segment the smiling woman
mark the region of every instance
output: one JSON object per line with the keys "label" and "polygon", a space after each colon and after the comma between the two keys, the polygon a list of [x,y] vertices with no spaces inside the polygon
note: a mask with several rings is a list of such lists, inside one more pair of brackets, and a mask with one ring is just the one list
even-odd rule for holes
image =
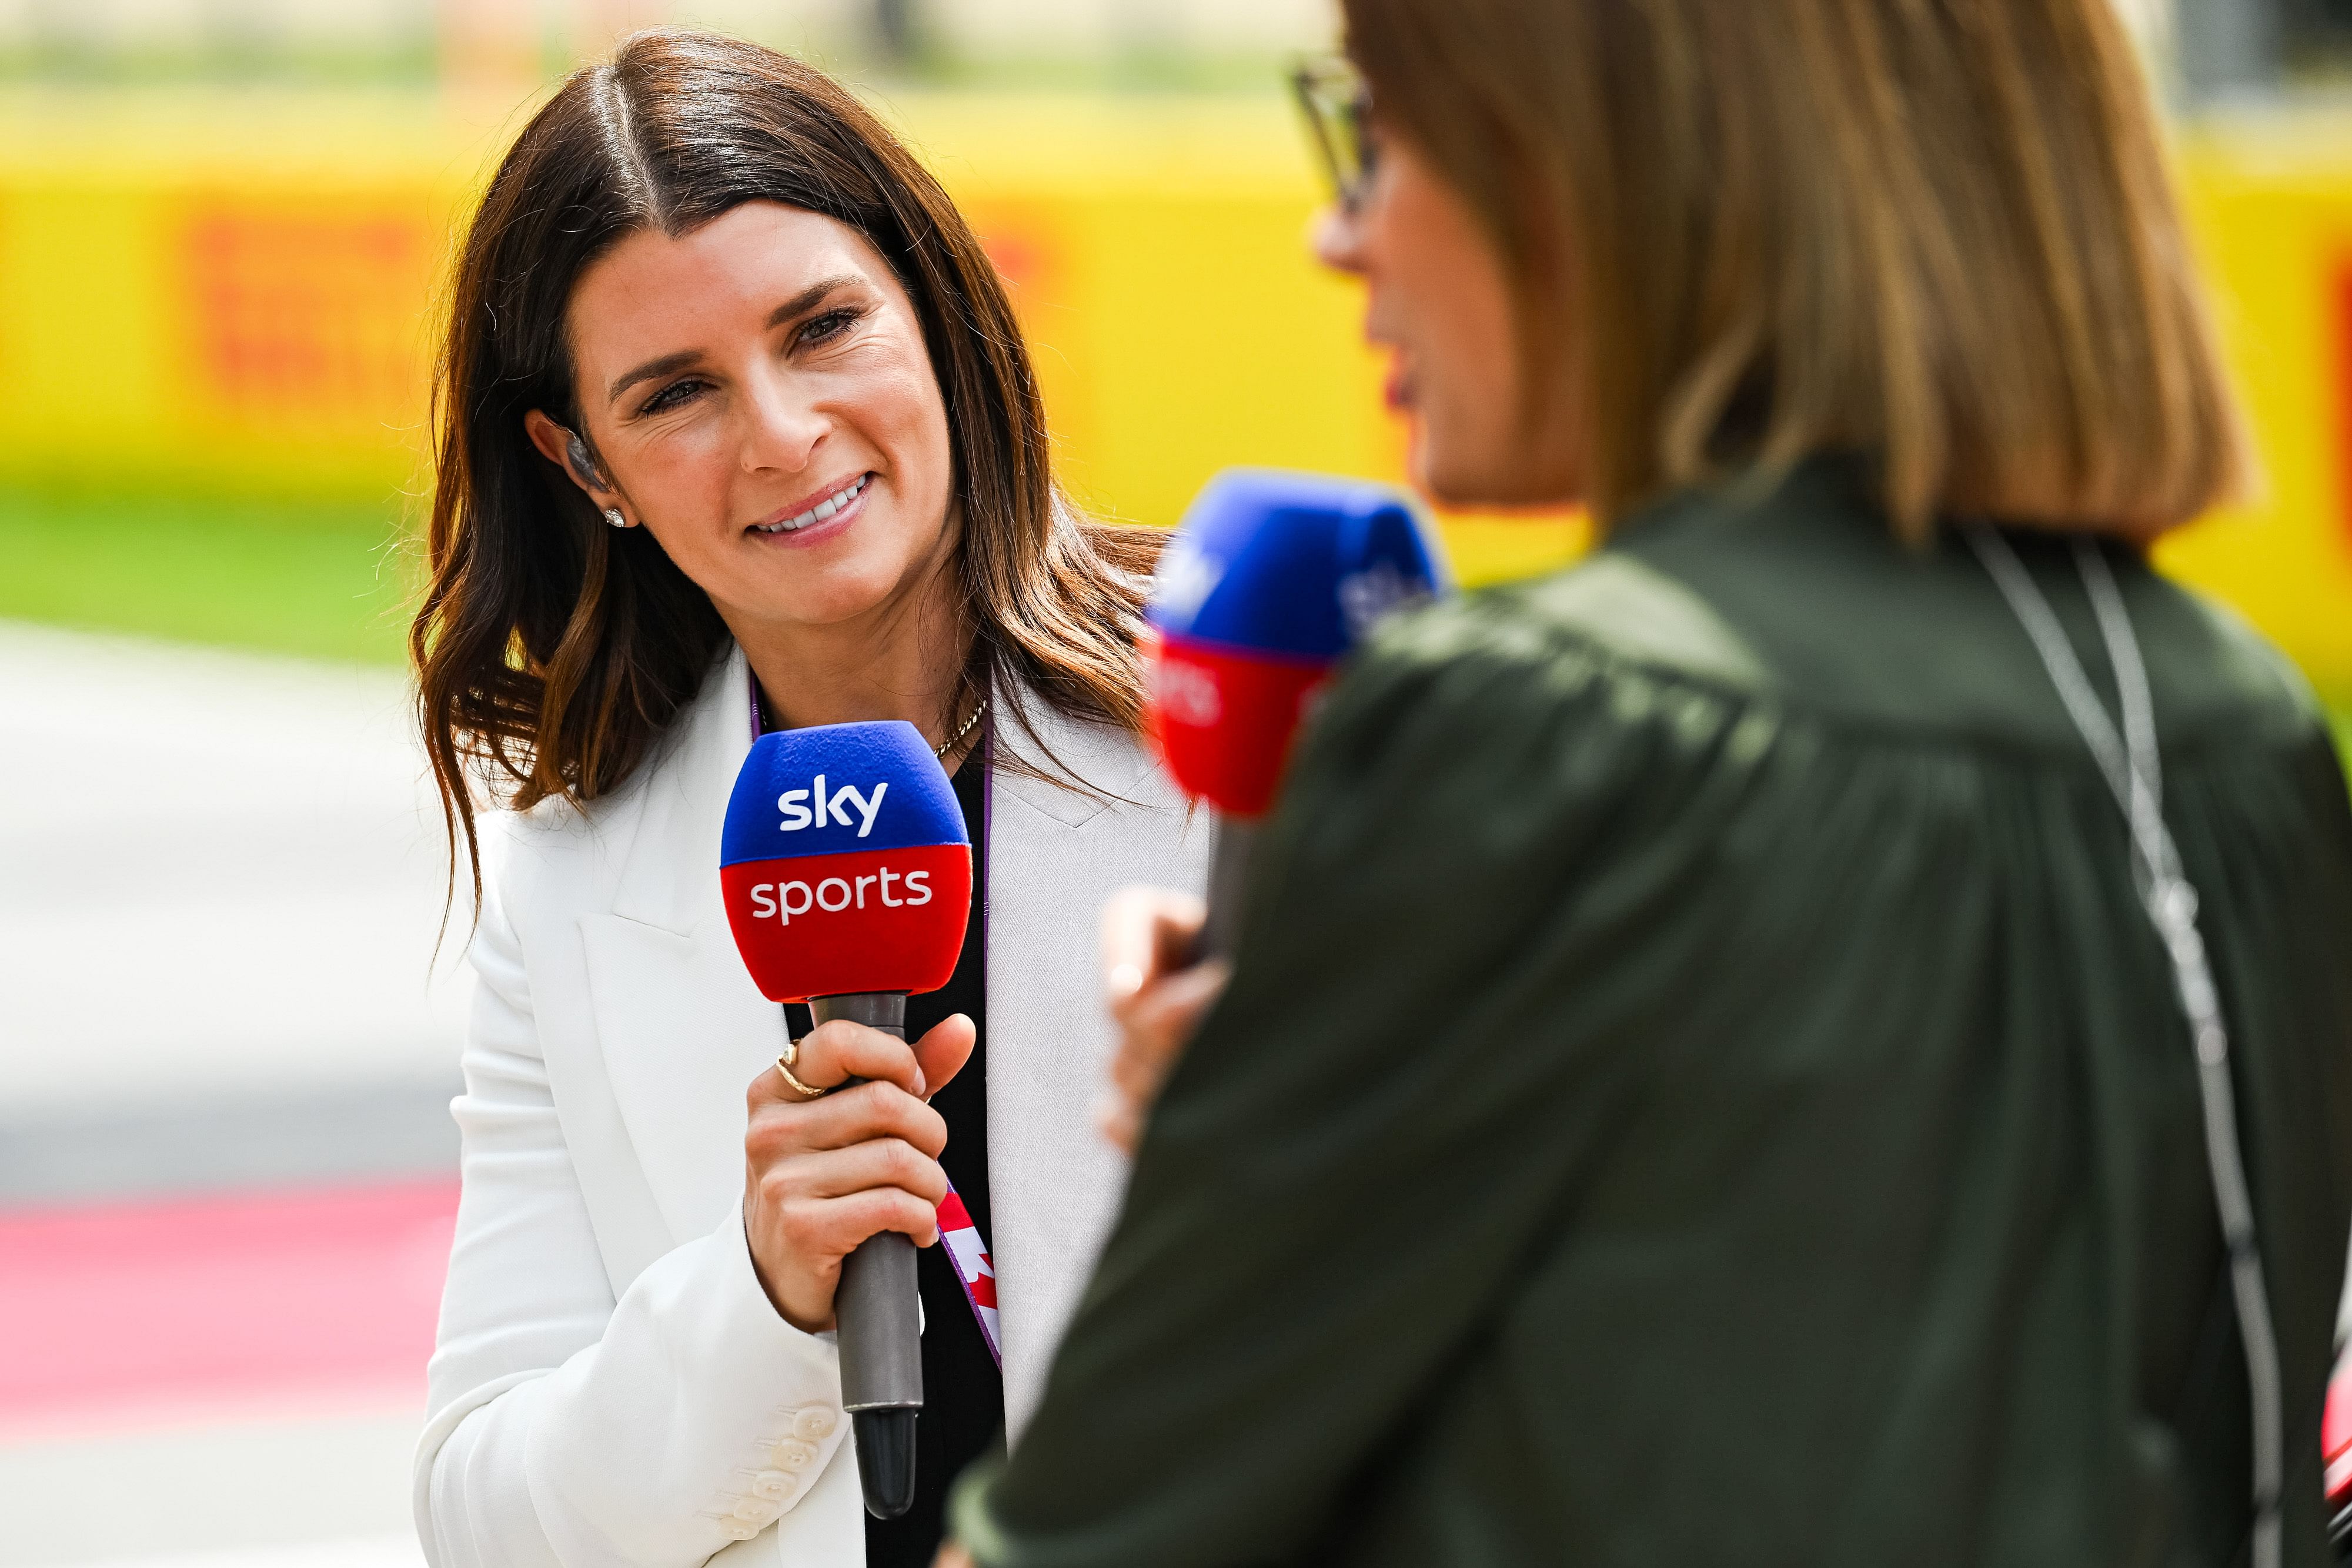
{"label": "smiling woman", "polygon": [[[854,98],[816,70],[735,39],[674,32],[640,35],[609,64],[575,76],[526,129],[494,179],[461,256],[439,390],[439,476],[427,545],[432,583],[412,632],[426,731],[455,828],[472,844],[467,758],[506,776],[522,810],[551,797],[592,801],[629,778],[743,620],[789,639],[857,614],[873,625],[957,601],[973,655],[940,690],[893,694],[919,723],[946,723],[1009,676],[1069,716],[1133,730],[1141,708],[1129,632],[1158,536],[1083,523],[1057,491],[1034,375],[1007,296],[977,238],[938,184]],[[782,571],[750,531],[800,520],[870,476],[887,501],[856,507],[896,549],[845,548]],[[793,722],[819,722],[845,706],[815,669],[777,692]],[[615,517],[653,538],[618,538],[592,525]],[[887,576],[887,604],[866,592]]]}
{"label": "smiling woman", "polygon": [[[411,632],[423,725],[456,844],[467,845],[480,910],[469,957],[480,981],[460,1101],[465,1188],[416,1475],[418,1526],[436,1568],[516,1563],[699,1563],[730,1550],[787,1564],[927,1563],[953,1475],[1031,1405],[1124,1175],[1088,1119],[1110,1040],[1091,976],[1092,912],[1122,882],[1201,882],[1180,799],[1138,744],[1137,611],[1157,537],[1087,525],[1058,494],[1033,370],[1003,287],[970,228],[923,168],[835,82],[784,56],[706,33],[646,33],[570,80],[526,127],[492,182],[461,253],[439,389],[439,471],[427,550],[431,583]],[[914,723],[950,769],[976,856],[969,936],[948,987],[909,1002],[906,1040],[841,1019],[815,1029],[763,1000],[740,967],[719,899],[719,829],[736,773],[760,729],[876,719]],[[843,1257],[886,1230],[922,1242],[925,1393],[911,1507],[865,1520],[830,1328]]]}
{"label": "smiling woman", "polygon": [[950,693],[927,690],[922,670],[936,664],[917,640],[901,641],[903,670],[885,673],[860,660],[851,689],[825,689],[796,654],[852,640],[864,645],[882,607],[905,607],[921,622],[942,617],[962,519],[950,504],[954,465],[946,407],[912,300],[871,242],[836,219],[764,199],[745,204],[680,236],[640,228],[583,273],[568,313],[575,382],[583,390],[577,433],[539,408],[524,416],[534,444],[551,465],[572,468],[599,510],[653,534],[666,559],[707,593],[765,677],[790,666],[799,680],[764,680],[797,723],[870,716],[872,676],[893,676],[918,699],[906,716],[952,725]]}

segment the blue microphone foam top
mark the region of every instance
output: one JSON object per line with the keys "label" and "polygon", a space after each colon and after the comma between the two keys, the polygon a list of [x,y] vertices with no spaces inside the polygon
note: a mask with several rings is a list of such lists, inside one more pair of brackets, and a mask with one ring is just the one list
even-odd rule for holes
{"label": "blue microphone foam top", "polygon": [[723,823],[720,865],[752,861],[970,842],[950,779],[917,728],[905,721],[879,721],[810,727],[765,735],[755,743],[738,775]]}
{"label": "blue microphone foam top", "polygon": [[1444,591],[1449,581],[1441,554],[1412,508],[1396,492],[1378,484],[1274,470],[1234,469],[1216,476],[1197,497],[1162,554],[1147,617],[1160,631],[1237,649],[1312,660],[1336,659],[1356,645],[1382,614]]}

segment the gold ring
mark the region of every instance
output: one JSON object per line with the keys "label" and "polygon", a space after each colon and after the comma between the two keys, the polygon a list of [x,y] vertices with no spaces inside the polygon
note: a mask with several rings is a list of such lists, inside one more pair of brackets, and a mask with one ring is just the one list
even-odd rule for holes
{"label": "gold ring", "polygon": [[776,1067],[786,1082],[792,1089],[811,1099],[824,1097],[827,1092],[812,1087],[800,1080],[793,1070],[798,1059],[799,1040],[789,1040],[786,1049],[776,1060]]}

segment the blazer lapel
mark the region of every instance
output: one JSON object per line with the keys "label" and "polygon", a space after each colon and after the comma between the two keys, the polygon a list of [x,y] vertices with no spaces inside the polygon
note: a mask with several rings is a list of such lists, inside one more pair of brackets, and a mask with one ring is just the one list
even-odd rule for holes
{"label": "blazer lapel", "polygon": [[987,1077],[992,1200],[1009,1431],[1017,1436],[1042,1389],[1045,1369],[1120,1202],[1127,1164],[1096,1130],[1094,1113],[1114,1042],[1097,979],[1099,915],[1106,897],[1121,886],[1143,882],[1199,889],[1204,882],[1209,833],[1150,757],[1128,736],[1061,719],[1034,697],[1026,704],[1032,735],[1014,721],[1000,727],[998,744],[1055,773],[1048,753],[1095,789],[1091,795],[1002,768],[992,776],[988,857]]}
{"label": "blazer lapel", "polygon": [[749,668],[737,649],[716,672],[677,737],[675,751],[649,766],[640,825],[615,886],[609,913],[584,911],[579,922],[604,1063],[624,1123],[674,1245],[709,1232],[741,1198],[746,1089],[786,1044],[782,1010],[761,996],[743,967],[726,919],[718,875],[720,827],[728,797],[751,742]]}
{"label": "blazer lapel", "polygon": [[600,1038],[621,1114],[674,1245],[708,1233],[742,1199],[746,1089],[786,1045],[782,1009],[752,988],[722,922],[714,943],[708,928],[684,935],[616,915],[586,915],[581,922]]}
{"label": "blazer lapel", "polygon": [[532,1001],[555,1103],[614,1295],[676,1244],[636,1154],[605,1059],[588,983],[588,956],[578,916],[584,911],[603,913],[636,831],[635,801],[623,795],[592,815],[544,810],[537,821],[504,821],[496,852],[533,863],[500,870],[502,884],[512,871],[528,892],[519,911],[544,911],[546,918],[518,918],[515,928],[532,979]]}

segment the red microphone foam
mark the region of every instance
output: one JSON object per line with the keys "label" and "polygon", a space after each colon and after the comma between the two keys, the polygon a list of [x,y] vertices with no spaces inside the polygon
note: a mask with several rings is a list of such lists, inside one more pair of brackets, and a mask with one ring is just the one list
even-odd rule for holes
{"label": "red microphone foam", "polygon": [[730,926],[755,984],[772,1001],[805,1001],[813,997],[879,992],[925,993],[944,987],[952,976],[963,943],[971,892],[971,862],[968,846],[941,845],[741,863],[722,868],[722,887]]}
{"label": "red microphone foam", "polygon": [[1409,505],[1386,487],[1324,476],[1257,470],[1228,470],[1205,487],[1162,552],[1146,619],[1151,626],[1150,730],[1172,779],[1189,794],[1242,820],[1261,817],[1272,807],[1305,709],[1316,690],[1382,618],[1439,592],[1445,576],[1437,550]]}
{"label": "red microphone foam", "polygon": [[1173,777],[1187,792],[1234,816],[1253,820],[1268,812],[1280,786],[1293,737],[1308,698],[1333,673],[1330,662],[1249,655],[1162,633],[1148,633],[1143,640],[1150,698],[1147,713],[1150,739]]}

